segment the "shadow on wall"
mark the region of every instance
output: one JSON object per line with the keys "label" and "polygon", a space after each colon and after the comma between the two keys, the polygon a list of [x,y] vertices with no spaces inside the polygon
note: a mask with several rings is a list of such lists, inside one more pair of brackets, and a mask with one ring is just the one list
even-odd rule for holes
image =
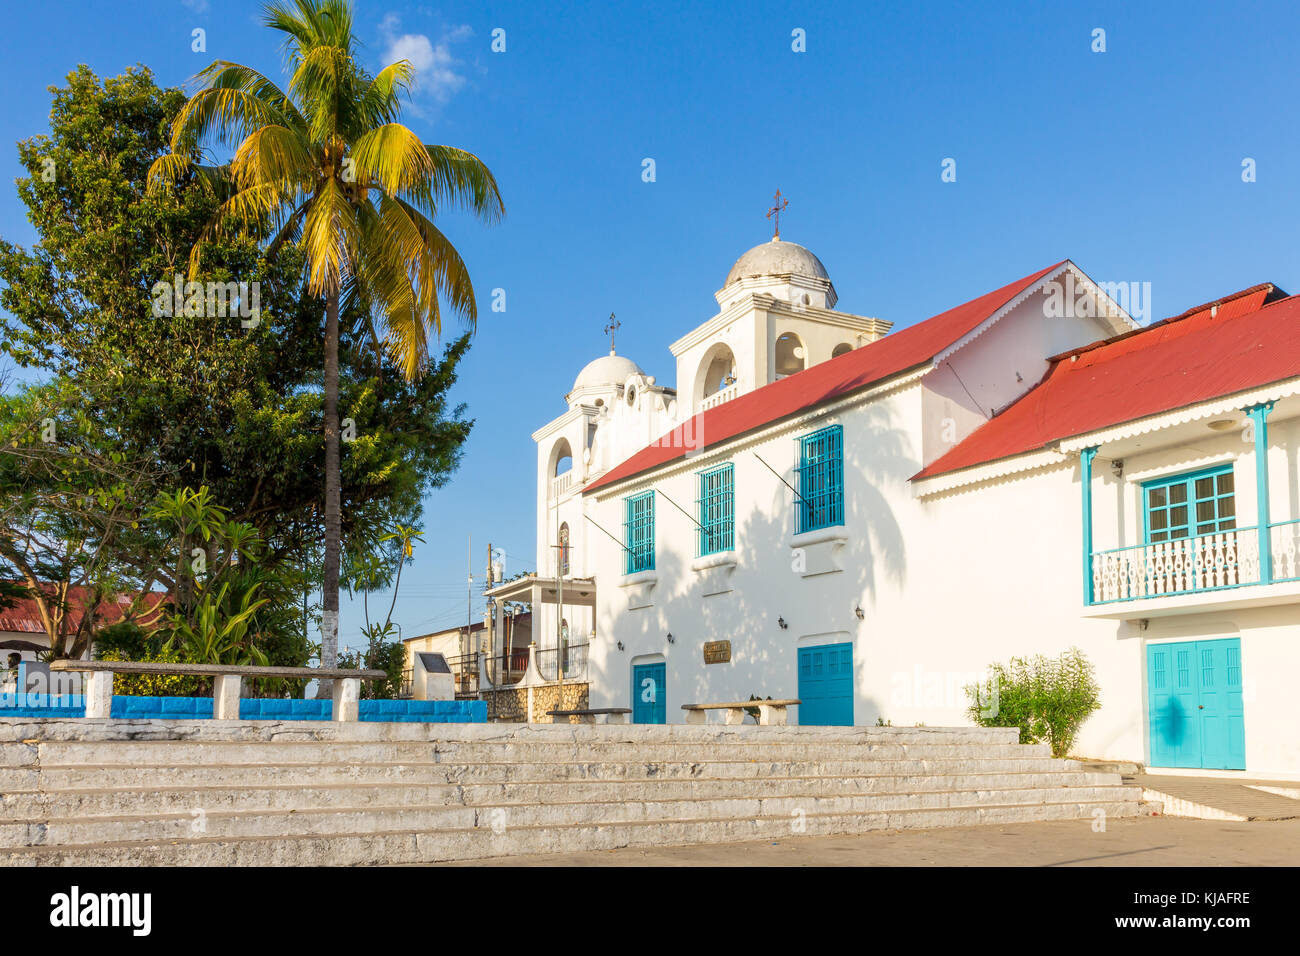
{"label": "shadow on wall", "polygon": [[[614,689],[615,700],[630,707],[632,657],[659,651],[668,663],[669,723],[682,722],[680,704],[748,698],[751,693],[778,698],[798,696],[797,659],[801,637],[817,635],[816,643],[854,642],[855,724],[868,726],[885,713],[882,702],[861,695],[862,675],[871,665],[871,642],[857,638],[870,634],[871,610],[882,587],[902,588],[908,571],[904,536],[890,501],[909,495],[908,478],[921,467],[907,434],[893,424],[888,404],[853,410],[844,430],[844,475],[847,542],[840,555],[841,572],[803,577],[790,546],[796,518],[796,496],[754,457],[754,449],[797,490],[799,481],[777,442],[795,443],[800,431],[735,454],[736,482],[752,483],[737,495],[760,503],[735,519],[735,568],[729,592],[703,597],[700,574],[692,570],[698,531],[694,523],[668,504],[656,510],[656,564],[661,576],[652,607],[630,611],[617,602],[618,635],[602,635],[601,640],[628,642],[624,653],[612,647],[599,665],[593,659],[591,680]],[[731,640],[732,662],[704,665],[704,642]],[[617,587],[621,569],[601,569],[602,587]],[[854,609],[863,608],[865,620],[859,620]]]}

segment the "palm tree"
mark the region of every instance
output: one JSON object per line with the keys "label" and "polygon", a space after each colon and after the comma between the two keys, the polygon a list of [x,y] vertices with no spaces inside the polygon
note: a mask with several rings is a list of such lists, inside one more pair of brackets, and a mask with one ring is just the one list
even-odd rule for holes
{"label": "palm tree", "polygon": [[[336,664],[340,561],[340,436],[338,406],[340,313],[363,315],[364,330],[378,349],[381,342],[408,381],[420,376],[428,363],[428,330],[441,334],[440,298],[473,329],[476,319],[475,297],[464,261],[432,220],[442,208],[466,209],[488,224],[505,214],[495,178],[481,159],[459,148],[425,144],[399,120],[402,97],[409,94],[415,70],[403,59],[370,76],[358,61],[349,0],[278,0],[264,6],[266,25],[285,34],[288,94],[253,68],[218,59],[195,78],[200,85],[173,122],[170,154],[158,158],[150,169],[151,188],[161,188],[191,173],[223,191],[224,201],[190,254],[190,279],[198,277],[204,241],[238,231],[268,240],[268,257],[290,242],[302,250],[308,291],[324,299],[325,539],[321,667]],[[229,163],[219,168],[199,166],[200,148],[208,139],[235,153]]]}

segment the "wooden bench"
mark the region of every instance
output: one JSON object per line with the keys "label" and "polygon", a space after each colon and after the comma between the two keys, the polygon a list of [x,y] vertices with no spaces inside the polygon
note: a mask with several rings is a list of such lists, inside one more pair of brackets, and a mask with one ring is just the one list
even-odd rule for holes
{"label": "wooden bench", "polygon": [[787,725],[787,707],[801,704],[799,699],[769,700],[771,699],[739,702],[687,704],[681,706],[686,713],[686,724],[707,724],[707,712],[711,710],[725,710],[725,725],[742,725],[748,709],[755,708],[759,710],[758,724],[763,725]]}
{"label": "wooden bench", "polygon": [[386,671],[334,668],[288,667],[72,660],[62,659],[49,663],[52,671],[87,671],[84,690],[86,718],[110,718],[114,674],[214,676],[214,719],[238,721],[243,679],[248,678],[324,679],[333,681],[333,721],[349,722],[359,720],[360,680],[388,679]]}
{"label": "wooden bench", "polygon": [[548,716],[557,717],[576,718],[577,723],[584,724],[596,723],[596,716],[605,715],[607,724],[628,724],[628,716],[632,711],[628,708],[595,708],[593,709],[554,710],[547,711]]}

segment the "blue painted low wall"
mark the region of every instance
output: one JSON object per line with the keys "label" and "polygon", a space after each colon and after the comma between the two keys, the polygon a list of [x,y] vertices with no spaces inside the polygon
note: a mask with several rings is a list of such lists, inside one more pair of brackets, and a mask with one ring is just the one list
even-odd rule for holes
{"label": "blue painted low wall", "polygon": [[[363,721],[454,723],[486,723],[487,712],[486,701],[361,700],[359,704],[359,718]],[[114,695],[110,714],[115,718],[142,719],[212,719],[214,701],[209,697],[147,697]],[[49,718],[84,717],[84,699],[81,695],[54,696],[38,694],[0,694],[0,717]],[[330,720],[332,716],[332,700],[243,698],[240,702],[240,719],[313,720]]]}

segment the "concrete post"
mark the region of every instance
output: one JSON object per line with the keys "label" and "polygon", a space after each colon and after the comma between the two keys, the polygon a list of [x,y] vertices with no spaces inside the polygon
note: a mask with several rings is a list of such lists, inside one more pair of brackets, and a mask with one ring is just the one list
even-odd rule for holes
{"label": "concrete post", "polygon": [[109,718],[111,714],[111,704],[113,692],[114,674],[110,671],[90,671],[84,684],[85,714],[87,718]]}
{"label": "concrete post", "polygon": [[221,720],[240,720],[240,700],[242,696],[242,686],[243,678],[238,675],[218,675],[214,681],[214,719]]}
{"label": "concrete post", "polygon": [[332,720],[336,722],[356,722],[359,717],[360,678],[347,678],[333,680],[333,701]]}
{"label": "concrete post", "polygon": [[775,706],[768,704],[761,703],[758,705],[759,713],[758,723],[762,725],[783,726],[787,724],[787,708],[783,706]]}

